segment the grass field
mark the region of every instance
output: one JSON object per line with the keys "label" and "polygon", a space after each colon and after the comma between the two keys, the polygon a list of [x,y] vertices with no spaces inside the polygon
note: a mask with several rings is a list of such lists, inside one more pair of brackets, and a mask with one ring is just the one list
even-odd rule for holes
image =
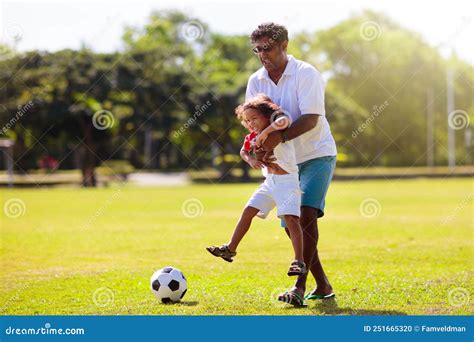
{"label": "grass field", "polygon": [[[473,294],[473,183],[470,179],[384,181],[333,182],[328,195],[326,216],[320,220],[320,252],[323,263],[337,295],[337,301],[309,302],[308,308],[296,309],[277,303],[276,294],[292,285],[292,280],[285,274],[292,257],[290,244],[273,213],[268,220],[256,220],[240,248],[235,262],[231,264],[210,256],[203,248],[208,245],[226,242],[245,202],[257,184],[233,185],[199,185],[171,188],[154,188],[118,187],[95,189],[72,189],[2,190],[0,314],[113,314],[181,314],[188,315],[227,314],[311,315],[352,314],[376,315],[409,314],[473,314],[473,306],[468,297]],[[188,292],[181,304],[159,305],[149,289],[149,279],[154,270],[168,265],[180,268],[188,278]],[[315,286],[312,277],[308,284],[308,290]]]}

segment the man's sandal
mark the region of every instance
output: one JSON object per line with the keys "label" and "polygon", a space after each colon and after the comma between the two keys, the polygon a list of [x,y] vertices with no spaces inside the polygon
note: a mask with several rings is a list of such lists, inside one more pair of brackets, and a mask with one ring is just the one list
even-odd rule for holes
{"label": "man's sandal", "polygon": [[216,257],[220,257],[226,261],[231,262],[233,261],[233,257],[238,253],[230,251],[229,247],[227,245],[223,245],[219,247],[215,246],[206,247],[206,250]]}
{"label": "man's sandal", "polygon": [[307,272],[306,266],[304,262],[302,261],[294,260],[296,261],[293,261],[288,271],[288,276],[297,276],[306,274]]}
{"label": "man's sandal", "polygon": [[304,300],[294,287],[292,290],[286,292],[279,295],[277,300],[285,303],[290,304],[296,307],[305,307],[308,305],[304,304]]}
{"label": "man's sandal", "polygon": [[310,293],[305,296],[305,299],[310,300],[314,300],[319,299],[323,300],[324,299],[328,299],[335,298],[336,296],[334,292],[330,292],[332,293],[326,295]]}

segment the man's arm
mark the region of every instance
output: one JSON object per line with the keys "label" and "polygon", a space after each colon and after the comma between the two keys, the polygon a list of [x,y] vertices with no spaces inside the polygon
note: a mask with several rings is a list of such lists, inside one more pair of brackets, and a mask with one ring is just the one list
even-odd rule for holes
{"label": "man's arm", "polygon": [[256,145],[259,146],[263,144],[269,135],[270,134],[275,131],[284,130],[289,127],[290,123],[290,118],[285,115],[281,115],[273,122],[260,133],[256,138]]}
{"label": "man's arm", "polygon": [[288,128],[282,131],[277,131],[270,133],[265,141],[264,140],[263,146],[266,151],[273,150],[277,145],[283,141],[283,133],[286,141],[291,140],[303,134],[316,127],[320,115],[316,114],[306,114],[301,116]]}

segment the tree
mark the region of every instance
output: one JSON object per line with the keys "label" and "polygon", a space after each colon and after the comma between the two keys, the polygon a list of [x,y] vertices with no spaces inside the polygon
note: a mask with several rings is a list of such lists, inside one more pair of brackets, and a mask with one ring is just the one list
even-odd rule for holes
{"label": "tree", "polygon": [[[337,144],[348,151],[350,165],[424,165],[426,148],[426,121],[427,89],[431,88],[438,95],[435,99],[436,133],[437,140],[443,140],[446,130],[439,125],[440,121],[446,122],[446,108],[444,91],[446,87],[446,64],[435,48],[429,46],[419,35],[400,26],[382,14],[369,11],[365,11],[339,23],[335,26],[308,36],[299,36],[299,51],[308,59],[313,61],[329,76],[328,89],[340,94],[338,103],[356,103],[365,113],[354,126],[341,130],[337,125],[333,129],[340,138]],[[457,85],[456,96],[460,92]],[[358,132],[354,138],[352,132]],[[440,154],[437,161],[441,161]]]}
{"label": "tree", "polygon": [[[251,52],[248,36],[238,36],[230,37],[217,34],[212,34],[202,54],[197,59],[192,71],[195,75],[192,89],[196,94],[199,101],[190,112],[194,112],[197,107],[207,104],[206,109],[198,118],[186,135],[182,135],[178,141],[185,146],[189,154],[196,155],[205,160],[213,160],[219,164],[220,176],[221,181],[229,178],[231,169],[237,165],[240,161],[238,154],[245,131],[235,118],[234,109],[243,101],[248,78],[259,66],[258,61]],[[217,150],[219,155],[214,155]]]}

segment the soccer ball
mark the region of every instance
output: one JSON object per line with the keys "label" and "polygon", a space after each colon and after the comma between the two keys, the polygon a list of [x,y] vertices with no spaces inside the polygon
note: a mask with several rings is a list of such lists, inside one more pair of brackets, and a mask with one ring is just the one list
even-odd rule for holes
{"label": "soccer ball", "polygon": [[185,277],[183,273],[178,269],[169,266],[155,272],[151,278],[151,289],[154,294],[161,302],[166,304],[171,303],[179,302],[184,296],[187,290],[187,282]]}

